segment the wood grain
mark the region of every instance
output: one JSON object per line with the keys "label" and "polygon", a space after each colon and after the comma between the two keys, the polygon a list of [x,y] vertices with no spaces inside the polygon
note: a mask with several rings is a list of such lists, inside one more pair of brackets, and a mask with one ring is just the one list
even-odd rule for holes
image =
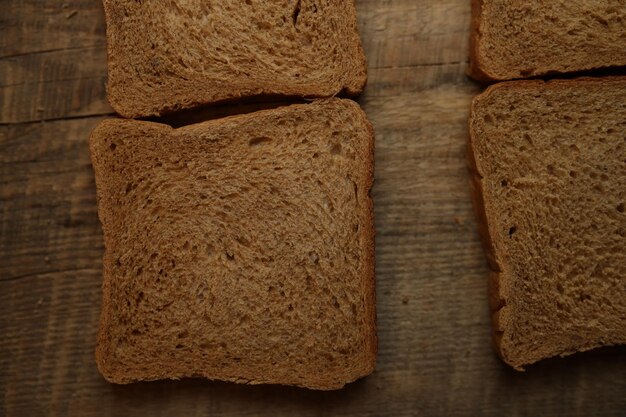
{"label": "wood grain", "polygon": [[103,46],[80,49],[56,50],[52,52],[22,55],[0,59],[0,124],[21,123],[114,113],[105,98],[106,66],[106,52]]}
{"label": "wood grain", "polygon": [[247,386],[198,380],[168,381],[120,386],[108,385],[96,371],[93,355],[100,304],[102,237],[97,215],[93,175],[87,147],[89,132],[110,110],[104,95],[106,72],[103,14],[99,0],[54,1],[4,0],[0,22],[0,210],[0,416],[75,416],[175,415],[210,416],[298,415],[411,416],[416,415],[621,416],[626,408],[626,352],[624,348],[603,349],[562,359],[547,360],[519,374],[503,365],[490,349],[489,316],[486,298],[487,271],[472,212],[465,159],[466,123],[470,99],[481,89],[465,77],[470,6],[467,0],[365,0],[357,2],[361,32],[369,64],[369,84],[360,101],[376,129],[376,181],[374,191],[377,237],[377,272],[379,353],[375,374],[336,392],[316,392],[280,386]]}

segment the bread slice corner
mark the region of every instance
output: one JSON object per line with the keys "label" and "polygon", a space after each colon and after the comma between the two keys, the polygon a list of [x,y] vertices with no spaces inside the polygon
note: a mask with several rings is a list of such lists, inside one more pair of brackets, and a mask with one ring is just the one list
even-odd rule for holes
{"label": "bread slice corner", "polygon": [[578,72],[602,68],[626,66],[626,50],[623,46],[625,8],[600,2],[517,2],[509,0],[472,0],[472,10],[470,44],[470,65],[467,71],[471,77],[480,81],[499,81],[528,78],[558,73]]}

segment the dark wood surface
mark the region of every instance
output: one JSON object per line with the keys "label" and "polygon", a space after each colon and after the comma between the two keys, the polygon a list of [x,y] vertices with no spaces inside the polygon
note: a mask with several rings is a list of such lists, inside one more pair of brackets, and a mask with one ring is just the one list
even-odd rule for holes
{"label": "dark wood surface", "polygon": [[562,359],[547,360],[520,374],[503,365],[491,350],[486,292],[487,270],[473,217],[465,161],[466,121],[470,100],[481,88],[466,78],[470,0],[357,0],[360,29],[369,64],[369,85],[359,100],[376,128],[376,182],[374,192],[377,233],[377,277],[379,352],[376,373],[337,392],[318,392],[279,386],[247,386],[199,380],[167,381],[119,386],[106,383],[95,368],[94,349],[100,305],[102,237],[96,209],[94,182],[87,146],[89,131],[103,118],[114,114],[105,99],[106,61],[103,13],[100,0],[0,0],[0,416],[118,416],[141,415],[213,416],[298,415],[411,416],[415,415],[626,416],[626,352],[624,348],[602,349]]}

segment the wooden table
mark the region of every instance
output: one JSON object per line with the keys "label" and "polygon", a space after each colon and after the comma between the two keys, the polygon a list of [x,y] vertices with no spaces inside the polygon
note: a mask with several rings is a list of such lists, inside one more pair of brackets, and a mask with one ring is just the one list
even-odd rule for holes
{"label": "wooden table", "polygon": [[97,215],[93,174],[86,142],[91,129],[103,118],[114,115],[105,98],[106,65],[105,28],[100,0],[1,0],[0,17],[0,416],[72,415],[221,416],[285,415],[310,416],[343,415],[366,416],[451,415],[626,416],[626,349],[603,349],[562,359],[548,360],[519,373],[504,366],[491,350],[486,295],[487,271],[471,208],[465,160],[466,122],[470,100],[481,88],[466,78],[470,0],[357,0],[360,29],[369,64],[369,84],[360,101],[376,128],[376,182],[374,191],[377,232],[377,273],[379,352],[376,373],[337,392],[318,392],[279,386],[247,386],[199,380],[167,381],[119,386],[106,383],[95,368],[94,349],[100,305],[102,234]]}

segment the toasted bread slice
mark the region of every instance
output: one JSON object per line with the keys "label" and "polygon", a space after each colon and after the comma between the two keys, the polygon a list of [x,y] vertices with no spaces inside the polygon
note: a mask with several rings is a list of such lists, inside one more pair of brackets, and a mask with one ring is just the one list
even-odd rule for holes
{"label": "toasted bread slice", "polygon": [[199,105],[254,96],[272,96],[331,97],[342,91],[352,94],[361,93],[366,81],[366,64],[357,28],[354,0],[324,2],[307,0],[271,1],[252,0],[194,1],[178,2],[158,0],[140,2],[127,0],[104,0],[107,28],[109,79],[107,89],[109,101],[116,111],[126,117],[152,116]]}
{"label": "toasted bread slice", "polygon": [[623,3],[603,0],[573,1],[531,1],[523,2],[511,0],[472,0],[472,24],[469,73],[473,78],[485,81],[507,80],[539,76],[554,73],[568,73],[607,67],[626,66],[626,8]]}
{"label": "toasted bread slice", "polygon": [[491,268],[490,293],[495,344],[504,361],[518,369],[544,358],[569,354],[602,346],[626,343],[626,164],[626,76],[604,79],[580,79],[564,81],[520,81],[495,84],[473,101],[470,119],[470,147],[475,203]]}
{"label": "toasted bread slice", "polygon": [[98,195],[98,208],[105,240],[103,302],[96,355],[99,369],[107,380],[115,383],[196,376],[252,384],[266,383],[295,385],[317,389],[336,389],[374,371],[376,348],[374,272],[374,235],[371,190],[373,178],[373,130],[359,106],[351,100],[329,99],[200,123],[177,129],[157,123],[118,119],[104,120],[92,133],[90,144]]}

